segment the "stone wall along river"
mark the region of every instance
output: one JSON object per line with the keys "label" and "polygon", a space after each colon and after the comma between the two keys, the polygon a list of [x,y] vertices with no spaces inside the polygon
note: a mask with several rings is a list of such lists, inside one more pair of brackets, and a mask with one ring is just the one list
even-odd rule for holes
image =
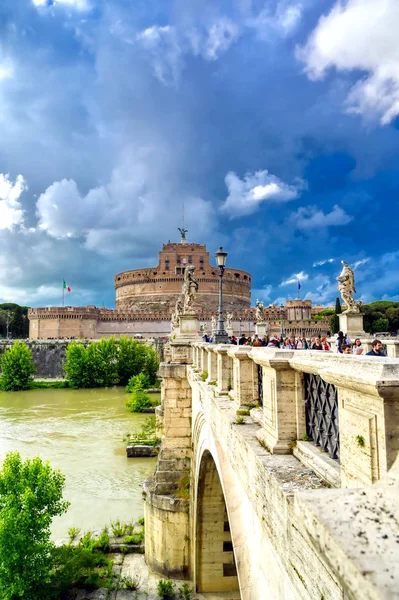
{"label": "stone wall along river", "polygon": [[141,482],[154,471],[156,459],[127,459],[123,439],[125,434],[139,429],[148,415],[132,414],[123,406],[127,396],[123,388],[88,390],[32,390],[24,392],[0,392],[0,460],[2,461],[8,451],[18,450],[24,458],[38,455],[60,469],[66,476],[65,498],[71,502],[68,512],[55,520],[53,527],[53,539],[66,538],[69,527],[80,527],[82,531],[99,529],[119,517],[122,521],[136,520],[143,515],[143,507]]}

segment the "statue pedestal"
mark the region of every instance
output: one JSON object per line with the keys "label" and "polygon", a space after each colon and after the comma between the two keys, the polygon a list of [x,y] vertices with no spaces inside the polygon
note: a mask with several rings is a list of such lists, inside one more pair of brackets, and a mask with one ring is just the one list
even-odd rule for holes
{"label": "statue pedestal", "polygon": [[179,323],[178,334],[176,335],[176,339],[183,340],[196,340],[202,338],[198,333],[200,329],[199,322],[197,314],[193,313],[189,313],[179,316]]}
{"label": "statue pedestal", "polygon": [[358,337],[365,336],[363,321],[363,314],[359,313],[351,313],[345,312],[338,315],[339,319],[339,328],[344,334],[348,334],[353,342],[353,338]]}
{"label": "statue pedestal", "polygon": [[258,338],[262,338],[267,335],[267,324],[264,322],[260,322],[255,324],[255,333],[260,337]]}

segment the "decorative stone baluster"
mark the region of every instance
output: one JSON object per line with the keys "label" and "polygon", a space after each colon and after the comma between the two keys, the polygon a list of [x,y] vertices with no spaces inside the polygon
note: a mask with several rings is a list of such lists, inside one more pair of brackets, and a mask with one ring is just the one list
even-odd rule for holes
{"label": "decorative stone baluster", "polygon": [[263,367],[263,429],[258,432],[258,437],[273,454],[286,454],[292,452],[292,446],[297,438],[296,393],[296,382],[295,371],[290,367],[289,359],[293,356],[293,352],[285,351],[270,351],[260,348],[252,348],[250,356],[255,362]]}
{"label": "decorative stone baluster", "polygon": [[[257,374],[254,368],[254,362],[250,359],[249,355],[251,351],[251,347],[246,346],[238,347],[234,346],[228,350],[228,355],[233,359],[233,366],[232,370],[233,374],[232,380],[233,394],[232,394],[239,406],[242,406],[255,403],[257,402]],[[256,380],[254,383],[254,370],[256,375]]]}
{"label": "decorative stone baluster", "polygon": [[217,345],[214,350],[217,355],[217,388],[220,394],[227,394],[231,391],[232,376],[231,369],[230,358],[228,354],[230,347],[229,345]]}

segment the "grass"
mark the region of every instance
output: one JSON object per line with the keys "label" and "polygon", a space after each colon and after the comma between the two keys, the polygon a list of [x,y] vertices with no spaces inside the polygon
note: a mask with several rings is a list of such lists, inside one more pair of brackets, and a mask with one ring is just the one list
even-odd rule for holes
{"label": "grass", "polygon": [[246,420],[243,417],[239,416],[238,416],[235,421],[234,424],[240,425],[242,424],[246,424]]}
{"label": "grass", "polygon": [[31,389],[62,389],[69,388],[69,384],[67,380],[57,381],[34,380],[33,380],[31,384]]}

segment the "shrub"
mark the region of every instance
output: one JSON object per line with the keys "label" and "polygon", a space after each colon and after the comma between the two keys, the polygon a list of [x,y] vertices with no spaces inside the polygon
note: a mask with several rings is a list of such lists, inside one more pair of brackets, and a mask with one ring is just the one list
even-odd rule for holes
{"label": "shrub", "polygon": [[68,535],[70,539],[70,542],[73,542],[80,533],[80,528],[72,527],[68,529]]}
{"label": "shrub", "polygon": [[169,580],[160,580],[158,583],[157,592],[160,598],[164,600],[168,600],[173,599],[173,598],[175,594],[175,583]]}
{"label": "shrub", "polygon": [[[157,446],[161,443],[161,439],[158,437],[156,437],[156,416],[151,416],[146,419],[141,429],[133,434],[127,435],[124,441],[127,441],[131,445],[138,445],[143,444]],[[143,518],[143,523],[140,523],[141,519],[138,524],[144,524],[144,519]]]}
{"label": "shrub", "polygon": [[24,390],[28,389],[32,386],[33,378],[33,374],[37,371],[33,362],[31,350],[23,343],[19,342],[15,342],[11,348],[5,351],[2,357],[1,362],[2,375],[0,381],[0,387],[5,391]]}
{"label": "shrub", "polygon": [[148,376],[144,373],[138,373],[140,374],[134,375],[130,378],[127,386],[126,387],[126,392],[128,393],[132,392],[135,388],[148,389],[150,385],[150,384]]}
{"label": "shrub", "polygon": [[128,408],[131,412],[142,412],[144,408],[151,407],[151,403],[150,398],[146,392],[141,388],[135,388],[129,398],[125,403]]}
{"label": "shrub", "polygon": [[51,587],[47,595],[37,596],[35,600],[39,598],[47,599],[52,597],[57,599],[66,597],[70,597],[69,593],[72,587],[81,587],[95,589],[101,587],[106,587],[110,588],[112,585],[113,574],[112,569],[113,563],[100,552],[94,549],[84,548],[81,546],[74,547],[70,545],[64,545],[53,549],[52,556],[55,565]]}
{"label": "shrub", "polygon": [[69,504],[61,499],[66,479],[58,470],[53,470],[48,463],[43,463],[39,456],[22,462],[19,452],[7,453],[0,475],[0,597],[6,599],[22,597],[26,600],[34,600],[51,597],[50,588],[52,570],[54,566],[54,545],[50,540],[50,527],[53,517],[65,513]]}
{"label": "shrub", "polygon": [[183,600],[191,600],[193,591],[188,585],[189,584],[185,583],[178,589],[179,598]]}

